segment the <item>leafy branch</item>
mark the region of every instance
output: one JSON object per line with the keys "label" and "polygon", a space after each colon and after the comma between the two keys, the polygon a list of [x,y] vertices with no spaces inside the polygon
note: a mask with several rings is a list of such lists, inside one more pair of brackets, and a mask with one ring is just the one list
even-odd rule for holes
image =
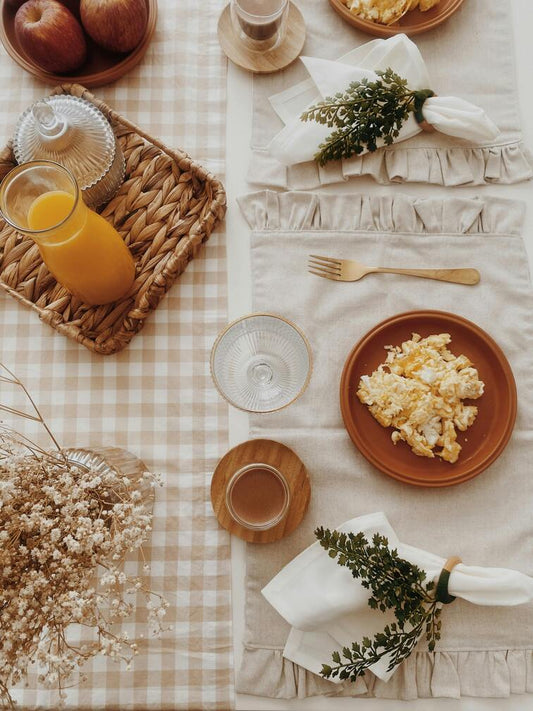
{"label": "leafy branch", "polygon": [[335,129],[319,147],[314,159],[322,166],[330,160],[338,160],[362,153],[365,149],[373,153],[378,147],[377,143],[381,138],[385,145],[390,145],[399,134],[401,128],[411,112],[415,113],[419,121],[424,120],[421,111],[424,101],[435,94],[430,90],[409,90],[407,80],[398,75],[390,67],[383,71],[375,71],[379,78],[372,82],[366,78],[351,83],[345,92],[339,92],[331,97],[327,97],[304,112],[300,117],[303,122],[314,121]]}
{"label": "leafy branch", "polygon": [[382,632],[376,634],[372,640],[365,636],[360,643],[355,642],[349,647],[343,647],[342,654],[336,650],[332,655],[333,665],[324,664],[320,673],[326,678],[338,678],[353,681],[385,656],[388,660],[388,671],[392,670],[410,655],[424,632],[431,652],[440,636],[441,622],[438,618],[442,611],[434,593],[435,584],[431,581],[425,583],[425,573],[420,568],[399,556],[397,550],[389,548],[387,538],[379,534],[374,534],[371,545],[363,533],[341,533],[320,527],[314,532],[320,544],[338,564],[348,568],[355,579],[361,579],[361,585],[372,592],[367,604],[373,609],[383,611],[393,609],[396,621],[386,626]]}

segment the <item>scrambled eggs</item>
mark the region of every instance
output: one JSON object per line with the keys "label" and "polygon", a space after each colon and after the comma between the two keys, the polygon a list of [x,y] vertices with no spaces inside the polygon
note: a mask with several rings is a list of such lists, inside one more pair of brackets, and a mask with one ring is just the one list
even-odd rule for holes
{"label": "scrambled eggs", "polygon": [[388,25],[396,22],[407,12],[417,8],[423,11],[427,11],[441,0],[342,0],[345,5],[355,14],[359,15],[363,19]]}
{"label": "scrambled eggs", "polygon": [[484,386],[470,360],[464,355],[456,356],[445,347],[451,342],[450,334],[429,335],[426,339],[413,332],[411,340],[406,341],[400,346],[387,346],[388,354],[386,360],[372,374],[361,377],[357,393],[359,400],[368,407],[375,419],[384,427],[395,427],[391,437],[395,444],[400,440],[406,441],[416,455],[432,458],[436,455],[451,463],[457,462],[461,447],[457,440],[457,430],[464,431],[474,422],[478,411],[476,406],[463,404],[463,399],[477,399],[483,394]]}

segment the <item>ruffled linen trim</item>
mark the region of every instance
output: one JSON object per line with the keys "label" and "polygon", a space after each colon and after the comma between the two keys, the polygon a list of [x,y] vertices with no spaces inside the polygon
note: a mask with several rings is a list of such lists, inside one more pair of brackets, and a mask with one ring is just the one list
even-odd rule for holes
{"label": "ruffled linen trim", "polygon": [[236,689],[240,693],[286,699],[297,697],[301,698],[318,695],[345,696],[358,696],[410,700],[435,697],[459,698],[463,697],[507,697],[513,694],[533,693],[533,649],[473,651],[414,652],[398,669],[388,682],[383,682],[369,672],[355,683],[333,684],[282,657],[282,650],[246,647],[244,651],[243,662]]}
{"label": "ruffled linen trim", "polygon": [[368,231],[431,234],[493,234],[520,235],[524,217],[524,202],[490,197],[485,199],[469,198],[419,199],[405,195],[385,196],[316,194],[304,192],[277,193],[272,191],[258,191],[238,198],[238,203],[251,228],[257,231]]}
{"label": "ruffled linen trim", "polygon": [[264,149],[254,149],[247,179],[249,183],[292,190],[309,190],[320,186],[342,182],[357,176],[369,176],[382,184],[409,182],[418,182],[450,186],[471,186],[485,184],[508,184],[520,182],[533,177],[533,158],[521,141],[501,146],[479,147],[423,147],[382,149],[346,160],[331,162],[322,167],[311,161],[287,167],[281,164]]}

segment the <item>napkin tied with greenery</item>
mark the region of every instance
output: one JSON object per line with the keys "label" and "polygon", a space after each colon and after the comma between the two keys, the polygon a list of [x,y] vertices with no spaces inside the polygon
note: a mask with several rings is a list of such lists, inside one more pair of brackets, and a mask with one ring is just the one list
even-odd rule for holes
{"label": "napkin tied with greenery", "polygon": [[426,573],[417,566],[400,557],[396,549],[391,549],[385,536],[375,533],[370,543],[363,533],[342,533],[318,527],[315,534],[320,544],[337,563],[349,569],[355,579],[361,579],[361,586],[372,591],[367,603],[371,609],[381,611],[392,610],[396,621],[386,624],[382,632],[377,632],[372,639],[365,637],[342,650],[342,658],[338,650],[331,654],[333,664],[323,664],[321,672],[323,677],[355,680],[383,658],[387,660],[387,671],[391,671],[410,655],[420,638],[425,634],[428,644],[429,651],[433,651],[440,636],[441,623],[439,619],[442,607],[436,594],[436,586],[432,580],[425,582]]}
{"label": "napkin tied with greenery", "polygon": [[[316,674],[320,674],[337,683],[347,679],[354,681],[368,669],[385,682],[425,636],[430,651],[438,648],[442,621],[445,629],[445,616],[435,584],[447,562],[444,558],[401,542],[383,513],[379,512],[352,519],[333,531],[322,528],[315,530],[318,541],[302,552],[279,572],[262,591],[265,598],[292,627],[283,652],[284,657]],[[448,594],[473,604],[511,606],[533,601],[533,578],[516,570],[460,564],[453,568],[448,581]]]}
{"label": "napkin tied with greenery", "polygon": [[390,145],[399,137],[401,128],[411,112],[420,125],[424,125],[423,104],[435,93],[430,89],[410,90],[406,79],[402,78],[389,67],[384,71],[376,70],[378,77],[374,82],[365,77],[360,81],[353,81],[345,91],[326,98],[304,112],[300,118],[303,122],[314,121],[334,129],[324,142],[320,144],[314,158],[321,166],[332,160],[338,160],[360,154],[366,150],[370,152],[377,150],[379,140],[385,145]]}
{"label": "napkin tied with greenery", "polygon": [[405,35],[400,34],[385,40],[373,40],[337,61],[308,57],[301,58],[310,76],[309,91],[313,87],[317,93],[305,110],[294,113],[293,101],[307,84],[298,85],[270,98],[273,107],[285,124],[284,128],[273,138],[268,147],[268,152],[281,163],[288,166],[315,159],[321,166],[332,160],[345,159],[411,138],[429,125],[439,132],[470,142],[476,146],[492,143],[499,135],[499,129],[481,108],[458,96],[438,96],[438,87],[433,86],[422,57],[416,45]]}

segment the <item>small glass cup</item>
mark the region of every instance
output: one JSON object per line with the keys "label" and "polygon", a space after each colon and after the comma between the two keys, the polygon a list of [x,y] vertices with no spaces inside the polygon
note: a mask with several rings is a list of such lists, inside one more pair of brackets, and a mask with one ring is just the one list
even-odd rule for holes
{"label": "small glass cup", "polygon": [[229,480],[226,491],[226,508],[236,523],[252,531],[263,531],[271,529],[280,523],[285,517],[288,511],[290,503],[290,490],[286,479],[279,470],[265,463],[251,463],[236,471]]}
{"label": "small glass cup", "polygon": [[111,303],[125,296],[132,286],[135,275],[135,265],[129,249],[113,226],[97,213],[89,209],[84,203],[76,180],[70,171],[55,162],[42,160],[22,164],[12,169],[4,178],[0,186],[0,211],[4,219],[18,231],[34,240],[46,265],[57,281],[87,304],[92,305]]}
{"label": "small glass cup", "polygon": [[211,353],[210,365],[212,378],[221,395],[232,405],[248,412],[264,413],[273,412],[287,406],[299,397],[307,387],[312,369],[312,358],[310,345],[304,335],[298,327],[283,317],[265,313],[258,313],[242,317],[225,328],[215,341]]}
{"label": "small glass cup", "polygon": [[260,52],[270,51],[279,46],[285,36],[289,4],[289,0],[231,0],[230,11],[232,23],[235,33],[243,45],[250,50]]}

